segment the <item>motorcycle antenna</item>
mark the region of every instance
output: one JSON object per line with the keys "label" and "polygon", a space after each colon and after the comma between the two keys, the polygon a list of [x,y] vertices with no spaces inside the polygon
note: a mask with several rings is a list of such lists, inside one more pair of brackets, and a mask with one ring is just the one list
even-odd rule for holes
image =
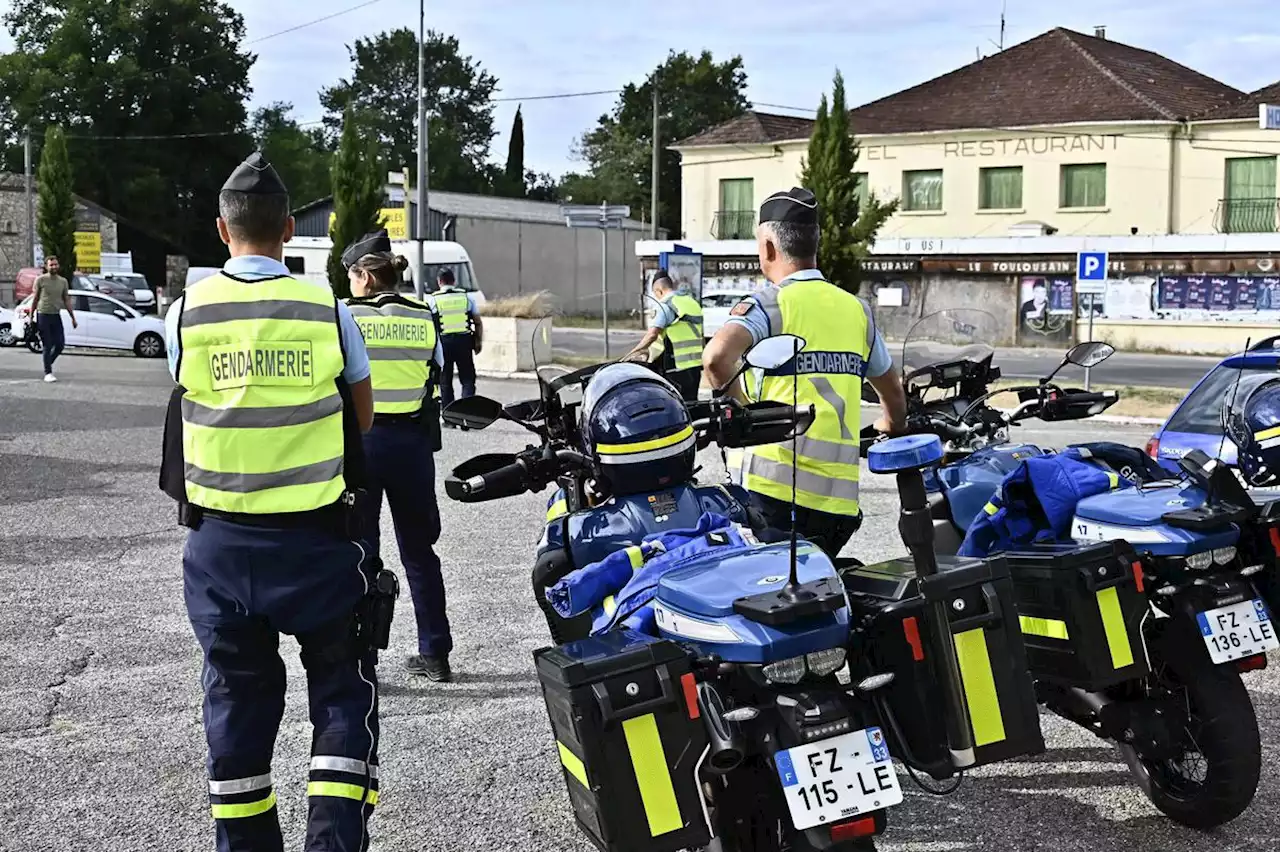
{"label": "motorcycle antenna", "polygon": [[[805,596],[812,597],[812,593],[799,590],[798,571],[797,521],[798,433],[798,420],[792,431],[792,455],[791,488],[789,573],[788,582],[781,594],[790,600],[797,600]],[[793,344],[793,417],[797,417],[799,375],[797,363],[801,342],[798,337]]]}

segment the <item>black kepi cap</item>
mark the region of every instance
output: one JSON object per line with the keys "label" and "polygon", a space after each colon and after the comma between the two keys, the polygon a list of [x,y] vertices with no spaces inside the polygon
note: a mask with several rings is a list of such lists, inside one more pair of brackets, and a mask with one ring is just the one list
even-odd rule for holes
{"label": "black kepi cap", "polygon": [[787,222],[805,225],[817,225],[819,213],[815,195],[809,190],[795,186],[791,190],[777,192],[767,198],[761,206],[759,217],[760,223],[773,222]]}
{"label": "black kepi cap", "polygon": [[287,194],[287,189],[277,173],[261,152],[255,151],[234,170],[222,187],[222,191],[234,191],[249,194]]}
{"label": "black kepi cap", "polygon": [[349,269],[358,259],[369,254],[382,253],[390,254],[392,248],[388,233],[385,228],[378,231],[367,234],[346,248],[343,253],[341,259],[343,267]]}

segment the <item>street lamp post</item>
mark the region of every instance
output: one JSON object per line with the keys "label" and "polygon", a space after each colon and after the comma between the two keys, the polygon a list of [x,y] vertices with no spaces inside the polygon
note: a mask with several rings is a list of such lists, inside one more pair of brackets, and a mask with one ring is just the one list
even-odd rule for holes
{"label": "street lamp post", "polygon": [[607,276],[607,234],[609,230],[621,230],[623,222],[631,213],[628,205],[609,205],[606,200],[599,205],[561,205],[561,212],[568,227],[595,228],[601,231],[601,277],[602,325],[604,336],[604,356],[607,361],[610,356],[610,347],[608,321]]}

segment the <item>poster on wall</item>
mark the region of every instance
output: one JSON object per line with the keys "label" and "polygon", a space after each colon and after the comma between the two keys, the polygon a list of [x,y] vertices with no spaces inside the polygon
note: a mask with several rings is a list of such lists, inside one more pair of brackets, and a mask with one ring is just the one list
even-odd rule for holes
{"label": "poster on wall", "polygon": [[1223,321],[1274,322],[1280,319],[1280,276],[1165,276],[1160,279],[1154,300],[1157,313],[1160,318],[1189,321]]}
{"label": "poster on wall", "polygon": [[1022,343],[1033,345],[1047,345],[1067,342],[1070,338],[1074,311],[1074,284],[1072,279],[1064,277],[1056,278],[1033,276],[1020,279],[1019,338]]}
{"label": "poster on wall", "polygon": [[[703,293],[702,281],[703,275],[703,256],[697,253],[665,252],[659,256],[659,265],[667,270],[669,276],[678,289],[684,289],[696,299],[701,300]],[[649,280],[647,291],[652,296],[651,286],[652,279]]]}

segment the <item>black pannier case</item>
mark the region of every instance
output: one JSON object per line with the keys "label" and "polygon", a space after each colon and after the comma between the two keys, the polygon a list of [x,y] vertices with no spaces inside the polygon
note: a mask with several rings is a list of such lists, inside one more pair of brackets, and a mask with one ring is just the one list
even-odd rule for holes
{"label": "black pannier case", "polygon": [[1142,622],[1149,609],[1142,587],[1142,576],[1139,558],[1129,543],[1118,541],[1093,544],[1045,544],[1003,554],[1009,565],[1029,667],[1035,679],[1095,691],[1148,675],[1149,668],[1141,631]]}
{"label": "black pannier case", "polygon": [[977,766],[1044,751],[1038,708],[1013,598],[1013,589],[1006,562],[999,557],[985,560],[938,556],[939,573],[928,579],[922,595],[911,558],[906,557],[862,567],[852,566],[840,568],[855,623],[865,628],[865,645],[857,650],[859,673],[895,673],[895,679],[883,689],[894,720],[889,725],[898,753],[940,777],[950,774],[951,762],[946,740],[939,676],[935,670],[926,617],[926,598],[943,600],[948,615],[972,728]]}
{"label": "black pannier case", "polygon": [[676,643],[624,630],[536,651],[534,657],[577,823],[602,852],[668,852],[701,847],[710,841],[696,770],[709,742],[698,707],[689,653]]}

